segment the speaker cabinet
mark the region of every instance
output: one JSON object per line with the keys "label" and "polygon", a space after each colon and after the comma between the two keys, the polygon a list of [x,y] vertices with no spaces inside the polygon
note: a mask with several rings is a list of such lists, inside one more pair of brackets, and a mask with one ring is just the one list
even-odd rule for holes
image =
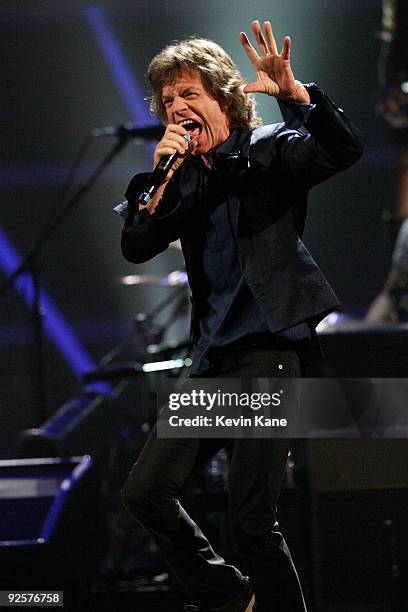
{"label": "speaker cabinet", "polygon": [[0,590],[64,590],[64,609],[81,609],[81,598],[94,575],[100,544],[96,538],[99,521],[99,486],[93,462],[89,456],[81,457],[32,459],[0,461],[0,557],[1,565]]}
{"label": "speaker cabinet", "polygon": [[317,612],[371,612],[378,611],[402,612],[407,610],[408,560],[408,440],[390,439],[341,440],[326,439],[309,441],[309,457],[313,526],[314,595]]}

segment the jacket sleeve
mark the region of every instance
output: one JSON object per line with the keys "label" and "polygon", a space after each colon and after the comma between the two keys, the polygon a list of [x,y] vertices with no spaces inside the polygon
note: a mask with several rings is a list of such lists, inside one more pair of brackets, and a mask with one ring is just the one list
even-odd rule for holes
{"label": "jacket sleeve", "polygon": [[181,237],[176,217],[166,213],[169,208],[176,207],[179,196],[177,187],[171,180],[163,195],[163,197],[152,216],[146,209],[138,211],[137,198],[141,193],[149,174],[139,174],[133,177],[126,191],[125,196],[129,204],[121,239],[121,247],[124,257],[128,260],[135,263],[144,263],[168,248],[169,243]]}
{"label": "jacket sleeve", "polygon": [[[348,118],[343,111],[339,108],[315,85],[309,85],[308,89],[313,107],[304,124],[308,133],[298,130],[292,130],[281,124],[257,129],[253,135],[253,150],[256,158],[262,165],[278,167],[287,180],[306,190],[339,172],[353,165],[360,157],[363,151],[362,137],[360,131]],[[269,140],[269,147],[264,141]],[[268,127],[273,130],[268,132]]]}

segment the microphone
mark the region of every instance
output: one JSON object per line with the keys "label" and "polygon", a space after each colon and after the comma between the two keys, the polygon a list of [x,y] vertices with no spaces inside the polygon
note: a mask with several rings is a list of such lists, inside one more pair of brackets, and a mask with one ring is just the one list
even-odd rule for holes
{"label": "microphone", "polygon": [[[143,191],[135,202],[145,205],[150,201],[164,180],[173,165],[180,156],[178,152],[162,157],[150,175]],[[183,136],[187,143],[191,143],[191,137],[187,134]]]}
{"label": "microphone", "polygon": [[110,126],[95,128],[91,131],[91,137],[113,136],[118,137],[121,139],[128,139],[137,138],[145,140],[160,140],[165,132],[165,128],[161,124],[142,126],[130,122],[129,122],[115,126]]}

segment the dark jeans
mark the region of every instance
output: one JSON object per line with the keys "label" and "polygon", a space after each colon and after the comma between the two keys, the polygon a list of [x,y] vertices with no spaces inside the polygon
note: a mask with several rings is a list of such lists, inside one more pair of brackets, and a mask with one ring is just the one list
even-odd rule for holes
{"label": "dark jeans", "polygon": [[[154,428],[148,439],[124,486],[122,494],[125,505],[132,514],[155,539],[165,559],[188,593],[206,609],[227,612],[240,612],[245,608],[244,595],[246,584],[240,571],[217,555],[200,529],[187,514],[177,499],[178,492],[195,467],[206,461],[222,447],[226,440],[204,439],[158,439]],[[254,588],[259,612],[304,612],[306,609],[298,577],[285,541],[279,530],[276,513],[276,507],[284,474],[288,451],[288,440],[271,438],[252,439],[234,439],[229,476],[229,517],[236,540],[237,547]],[[212,376],[225,378],[274,377],[298,377],[300,373],[299,360],[295,352],[252,348],[233,351],[220,357]]]}

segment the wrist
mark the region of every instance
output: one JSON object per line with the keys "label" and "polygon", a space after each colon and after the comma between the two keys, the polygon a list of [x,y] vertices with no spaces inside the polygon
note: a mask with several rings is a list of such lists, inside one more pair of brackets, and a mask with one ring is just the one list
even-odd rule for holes
{"label": "wrist", "polygon": [[294,91],[290,95],[286,96],[279,97],[280,100],[288,102],[293,102],[301,104],[311,104],[311,99],[308,91],[304,85],[300,81],[295,81],[296,86]]}

